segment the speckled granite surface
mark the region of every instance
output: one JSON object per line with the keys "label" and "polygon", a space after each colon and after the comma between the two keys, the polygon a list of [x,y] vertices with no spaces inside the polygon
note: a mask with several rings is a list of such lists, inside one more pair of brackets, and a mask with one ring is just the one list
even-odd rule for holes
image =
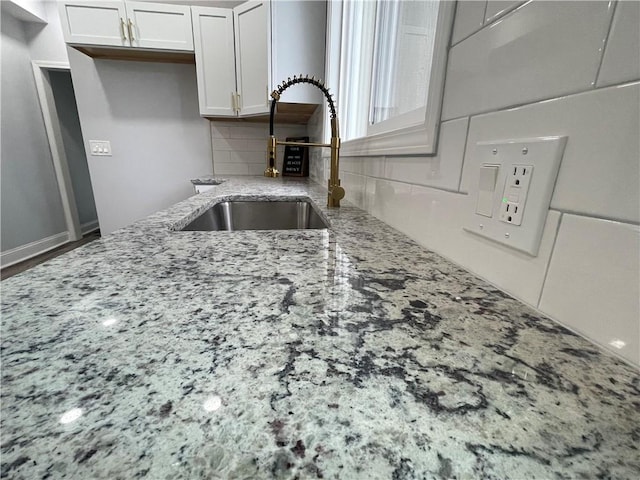
{"label": "speckled granite surface", "polygon": [[[638,372],[494,288],[347,203],[339,210],[326,211],[324,191],[296,180],[235,179],[75,251],[2,282],[2,359],[1,449],[2,478],[153,479],[273,478],[392,479],[435,478],[640,478],[640,381]],[[243,195],[311,196],[331,222],[331,230],[260,232],[174,232],[217,199]]]}
{"label": "speckled granite surface", "polygon": [[201,176],[197,178],[191,179],[191,183],[194,185],[218,185],[224,182],[224,179],[219,177],[209,176],[211,175],[204,175],[206,176]]}

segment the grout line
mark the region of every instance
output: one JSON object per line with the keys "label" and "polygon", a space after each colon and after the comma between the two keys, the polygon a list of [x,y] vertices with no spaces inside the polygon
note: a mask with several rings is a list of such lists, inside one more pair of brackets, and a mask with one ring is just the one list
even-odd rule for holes
{"label": "grout line", "polygon": [[[343,171],[346,173],[366,178],[381,180],[430,189],[454,194],[467,196],[468,192],[437,186],[420,183],[418,183],[381,176],[368,175],[361,173],[347,171]],[[640,226],[640,222],[631,221],[617,218],[608,217],[601,215],[597,215],[550,207],[549,210],[558,212],[563,215],[572,215],[595,220],[608,221],[623,223],[629,225]]]}
{"label": "grout line", "polygon": [[460,171],[458,184],[457,191],[460,192],[464,168],[467,155],[466,154],[469,136],[470,126],[471,121],[470,117],[467,117],[467,125],[465,138],[463,150],[463,157]]}
{"label": "grout line", "polygon": [[471,118],[476,116],[485,115],[513,110],[519,108],[536,105],[568,98],[571,97],[602,91],[604,90],[640,84],[640,77],[639,79],[627,80],[618,83],[597,88],[590,88],[556,96],[519,103],[501,107],[491,110],[484,110],[472,113],[468,113],[455,117],[440,120],[441,123],[457,120],[467,117]]}
{"label": "grout line", "polygon": [[607,32],[602,42],[600,59],[596,73],[595,79],[592,85],[593,89],[597,88],[597,84],[601,70],[609,39],[613,25],[613,23],[618,4],[618,1],[612,1],[613,5],[611,16],[608,27]]}
{"label": "grout line", "polygon": [[212,129],[213,131],[213,126],[210,121],[209,124],[208,128],[209,132],[210,140],[211,155],[212,173],[215,177],[215,159],[214,154],[215,150],[214,145],[214,139]]}
{"label": "grout line", "polygon": [[442,120],[441,118],[440,122],[441,124],[444,123],[452,122],[466,118],[470,117],[469,113],[465,115],[462,115],[458,117],[451,118],[446,120]]}
{"label": "grout line", "polygon": [[555,249],[561,226],[564,215],[561,211],[556,231],[554,237],[551,249],[551,252],[545,266],[545,270],[541,287],[539,295],[535,306],[539,309],[540,308],[540,304],[544,290],[548,275],[550,267],[555,251]]}
{"label": "grout line", "polygon": [[425,184],[415,183],[410,182],[387,177],[374,176],[370,175],[360,174],[362,173],[344,172],[353,175],[361,176],[365,178],[369,178],[377,180],[381,180],[391,182],[407,185],[421,187],[455,194],[464,195],[464,196],[468,195],[467,193],[458,191],[454,189],[435,186]]}
{"label": "grout line", "polygon": [[488,1],[490,0],[485,0],[485,5],[484,5],[482,21],[482,26],[481,28],[485,26],[486,20],[486,15],[488,7]]}
{"label": "grout line", "polygon": [[[518,10],[528,3],[529,3],[533,0],[526,0],[528,1],[523,1],[518,5],[514,7],[510,7],[513,9],[503,13],[495,18],[490,22],[486,22],[486,12],[488,5],[488,1],[485,2],[485,7],[482,20],[482,25],[454,44],[451,44],[451,48],[460,44],[487,27],[493,24],[499,20],[501,20],[505,18]],[[456,15],[457,17],[457,10]],[[455,17],[454,20],[455,23]]]}
{"label": "grout line", "polygon": [[[488,0],[485,0],[484,8],[483,12],[481,25],[472,30],[471,32],[456,42],[451,44],[450,49],[458,45],[485,28],[489,24],[485,23]],[[454,20],[454,28],[455,26],[455,17],[457,17],[458,13],[457,7],[461,4],[458,2],[456,9]],[[452,30],[452,37],[453,35],[453,28]]]}
{"label": "grout line", "polygon": [[628,225],[640,226],[640,222],[636,221],[631,221],[618,218],[609,217],[602,215],[590,214],[564,209],[550,207],[551,210],[559,211],[563,214],[576,216],[595,220],[608,221],[627,224]]}

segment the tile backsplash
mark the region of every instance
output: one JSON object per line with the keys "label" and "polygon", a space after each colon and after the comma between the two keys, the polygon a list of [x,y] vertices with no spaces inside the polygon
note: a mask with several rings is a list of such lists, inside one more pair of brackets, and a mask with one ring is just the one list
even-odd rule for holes
{"label": "tile backsplash", "polygon": [[558,96],[588,88],[595,80],[601,60],[598,50],[606,37],[611,22],[612,8],[608,2],[549,2],[533,1],[526,4],[492,24],[491,28],[484,28],[467,39],[450,48],[442,116],[446,120]]}
{"label": "tile backsplash", "polygon": [[[260,123],[229,121],[210,121],[214,170],[214,175],[262,175],[266,167],[266,148],[269,135],[269,128],[268,123]],[[287,137],[296,137],[307,136],[307,127],[303,125],[289,125],[277,124],[274,129],[278,139],[283,139]],[[284,147],[279,147],[277,151],[277,168],[281,171]]]}
{"label": "tile backsplash", "polygon": [[[426,246],[457,263],[630,362],[640,366],[640,56],[640,2],[559,2],[477,1],[458,2],[447,73],[437,156],[342,157],[340,176],[347,193],[347,199]],[[565,134],[568,138],[538,254],[535,258],[466,232],[461,228],[474,201],[467,195],[469,171],[477,142]],[[327,181],[327,161],[312,163],[311,176],[319,182]]]}

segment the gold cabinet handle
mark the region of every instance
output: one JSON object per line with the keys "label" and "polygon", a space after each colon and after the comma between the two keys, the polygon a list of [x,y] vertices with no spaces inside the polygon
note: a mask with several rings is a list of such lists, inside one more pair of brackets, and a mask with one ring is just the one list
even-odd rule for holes
{"label": "gold cabinet handle", "polygon": [[124,41],[128,40],[127,39],[125,31],[125,23],[123,18],[121,16],[120,21],[120,28],[123,42]]}
{"label": "gold cabinet handle", "polygon": [[238,92],[237,95],[237,109],[239,114],[240,112],[240,111],[242,108],[241,96]]}
{"label": "gold cabinet handle", "polygon": [[237,113],[236,96],[235,92],[231,92],[232,108],[233,112],[236,113]]}
{"label": "gold cabinet handle", "polygon": [[133,34],[134,26],[133,21],[132,23],[131,19],[128,19],[128,29],[130,41],[133,42],[135,39]]}

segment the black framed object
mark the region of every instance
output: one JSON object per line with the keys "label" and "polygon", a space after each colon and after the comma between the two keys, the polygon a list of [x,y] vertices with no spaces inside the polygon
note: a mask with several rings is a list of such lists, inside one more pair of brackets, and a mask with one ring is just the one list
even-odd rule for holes
{"label": "black framed object", "polygon": [[[282,174],[284,176],[306,177],[309,175],[308,154],[308,146],[294,146],[288,145],[285,146],[283,163]],[[287,137],[286,142],[298,142],[309,143],[309,137]]]}

